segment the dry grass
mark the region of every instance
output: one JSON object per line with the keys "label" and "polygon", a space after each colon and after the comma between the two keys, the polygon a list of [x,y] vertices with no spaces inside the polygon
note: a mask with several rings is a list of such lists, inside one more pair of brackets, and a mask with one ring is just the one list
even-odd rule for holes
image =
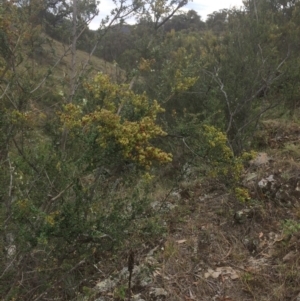
{"label": "dry grass", "polygon": [[[189,200],[177,210],[169,220],[170,230],[162,251],[157,258],[161,265],[154,278],[155,285],[166,289],[170,295],[169,300],[276,300],[280,301],[287,300],[287,296],[295,294],[299,285],[298,259],[292,262],[282,262],[282,259],[291,248],[290,241],[283,239],[281,226],[277,219],[283,220],[287,215],[285,209],[279,208],[270,208],[269,204],[251,205],[256,206],[254,210],[255,214],[243,224],[235,224],[233,216],[234,212],[240,208],[241,204],[227,196],[219,195],[217,191],[203,201],[195,200]],[[219,267],[229,267],[238,274],[238,278],[233,280],[229,274],[221,274],[215,278],[204,276],[209,269],[215,270]],[[266,211],[269,211],[266,219]]]}
{"label": "dry grass", "polygon": [[294,121],[290,121],[278,119],[272,119],[261,122],[262,129],[255,134],[258,144],[262,147],[270,149],[280,149],[286,154],[294,155],[298,160],[300,157],[299,145],[300,125],[299,120]]}
{"label": "dry grass", "polygon": [[[43,49],[45,53],[44,60],[48,66],[49,62],[52,62],[52,64],[55,64],[57,60],[62,59],[56,70],[55,74],[61,78],[69,75],[70,69],[72,56],[68,45],[65,45],[55,40],[48,38],[48,43],[43,46]],[[93,56],[89,57],[89,54],[81,50],[77,50],[76,55],[77,64],[78,72],[80,73],[83,67],[87,64],[86,70],[91,70],[93,74],[98,72],[102,72],[109,75],[116,80],[124,80],[124,73],[119,67],[105,61],[97,57]]]}
{"label": "dry grass", "polygon": [[[18,74],[27,79],[38,87],[38,83],[44,82],[43,79],[47,79],[47,87],[64,91],[69,88],[71,72],[71,62],[72,58],[71,51],[69,46],[59,42],[42,33],[40,33],[38,45],[35,46],[23,45],[22,54],[22,63],[18,65],[17,70]],[[91,56],[87,53],[78,49],[76,52],[76,58],[77,72],[76,77],[81,78],[90,78],[99,72],[102,72],[109,75],[115,81],[120,82],[124,82],[125,78],[125,72],[117,66],[107,62],[95,56]]]}

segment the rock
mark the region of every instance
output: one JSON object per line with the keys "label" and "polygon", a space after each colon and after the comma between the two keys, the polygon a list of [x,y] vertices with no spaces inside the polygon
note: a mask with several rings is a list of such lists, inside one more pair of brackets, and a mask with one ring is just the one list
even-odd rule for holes
{"label": "rock", "polygon": [[191,165],[189,163],[185,163],[183,166],[182,170],[183,174],[183,178],[184,180],[188,180],[192,177],[193,173],[193,169]]}
{"label": "rock", "polygon": [[[142,264],[137,266],[134,266],[134,267],[132,275],[132,286],[137,285],[142,286],[146,286],[150,283],[152,282],[151,273],[148,267]],[[128,267],[124,267],[120,272],[119,275],[119,279],[123,281],[125,281],[127,280],[129,276]]]}
{"label": "rock", "polygon": [[268,184],[270,186],[276,182],[274,178],[274,175],[270,175],[266,178],[264,178],[258,182],[259,189],[260,188],[262,189],[267,188]]}
{"label": "rock", "polygon": [[6,234],[6,238],[7,246],[5,248],[7,255],[7,257],[10,261],[16,255],[17,249],[15,244],[14,243],[15,240],[14,237],[13,233],[8,233]]}
{"label": "rock", "polygon": [[176,200],[178,200],[176,201],[180,200],[181,197],[179,191],[174,191],[170,193],[170,196]]}
{"label": "rock", "polygon": [[234,215],[234,219],[237,223],[241,223],[240,224],[245,222],[248,218],[252,218],[254,213],[254,210],[249,208],[244,208],[246,209],[243,209],[239,211],[237,211]]}
{"label": "rock", "polygon": [[96,284],[96,289],[100,292],[104,292],[111,291],[115,288],[116,284],[116,281],[110,279],[106,279]]}
{"label": "rock", "polygon": [[137,294],[137,295],[132,296],[131,300],[134,301],[145,301],[141,296],[141,294]]}
{"label": "rock", "polygon": [[259,243],[260,242],[255,239],[250,239],[246,237],[246,238],[243,239],[243,243],[250,253],[252,253],[252,254],[257,252],[257,248],[259,244]]}
{"label": "rock", "polygon": [[172,210],[176,207],[178,206],[176,205],[175,205],[169,202],[163,202],[155,201],[151,203],[151,206],[153,210],[158,211],[168,212]]}
{"label": "rock", "polygon": [[168,295],[168,293],[165,289],[161,288],[151,288],[150,292],[150,296],[154,299],[152,300],[165,300]]}
{"label": "rock", "polygon": [[11,259],[15,256],[16,252],[16,245],[11,245],[8,247],[6,247],[7,254],[7,258],[10,259]]}

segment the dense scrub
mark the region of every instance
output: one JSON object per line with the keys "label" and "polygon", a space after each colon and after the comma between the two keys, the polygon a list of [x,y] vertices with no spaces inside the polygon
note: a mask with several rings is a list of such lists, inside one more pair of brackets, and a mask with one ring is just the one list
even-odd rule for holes
{"label": "dense scrub", "polygon": [[[57,1],[57,11],[51,1],[20,2],[17,6],[8,0],[0,4],[0,217],[1,224],[0,253],[0,295],[2,300],[44,300],[48,298],[63,300],[73,300],[93,286],[100,273],[96,265],[104,259],[108,264],[105,274],[116,268],[125,250],[150,246],[163,238],[174,228],[174,215],[166,216],[164,210],[154,210],[153,202],[160,193],[166,201],[175,187],[182,185],[181,194],[191,198],[188,181],[216,185],[242,207],[249,201],[264,201],[266,196],[261,197],[242,181],[248,162],[256,153],[252,150],[279,144],[277,129],[265,120],[276,117],[293,118],[299,108],[300,90],[300,65],[299,56],[300,30],[300,1],[262,1],[247,1],[243,9],[224,10],[211,14],[205,23],[193,10],[185,14],[178,13],[185,1],[177,2],[159,1],[156,6],[151,6],[152,12],[143,11],[143,2],[115,9],[111,23],[104,23],[97,33],[86,30],[86,26],[97,10],[94,2],[79,2],[77,16],[64,1]],[[75,50],[78,46],[119,64],[124,70],[94,58],[90,65],[91,55]],[[284,143],[283,155],[293,154],[293,161],[298,160],[299,150],[295,139],[288,145]],[[122,17],[139,12],[140,17],[135,26],[124,26]],[[64,37],[64,47],[44,33]],[[289,231],[298,232],[299,225],[291,222],[285,226]],[[120,20],[119,26],[110,26]],[[296,120],[293,128],[299,128]]]}

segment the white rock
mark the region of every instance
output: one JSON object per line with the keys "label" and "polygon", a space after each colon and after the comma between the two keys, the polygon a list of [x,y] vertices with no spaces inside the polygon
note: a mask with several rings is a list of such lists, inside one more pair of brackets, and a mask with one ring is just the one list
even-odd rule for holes
{"label": "white rock", "polygon": [[141,298],[141,294],[137,294],[137,295],[132,296],[132,300],[135,301],[145,301],[145,300]]}
{"label": "white rock", "polygon": [[150,295],[152,295],[156,297],[160,297],[162,296],[167,297],[168,293],[165,289],[161,288],[152,288],[150,292]]}
{"label": "white rock", "polygon": [[96,284],[97,291],[98,289],[100,292],[104,292],[112,290],[116,286],[116,282],[110,279],[106,279]]}
{"label": "white rock", "polygon": [[265,179],[263,179],[259,181],[258,184],[259,188],[261,188],[261,189],[266,187],[268,183],[269,182]]}

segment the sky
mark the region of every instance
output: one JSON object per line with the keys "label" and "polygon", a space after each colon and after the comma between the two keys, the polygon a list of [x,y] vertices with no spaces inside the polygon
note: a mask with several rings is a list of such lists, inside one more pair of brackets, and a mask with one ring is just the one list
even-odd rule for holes
{"label": "sky", "polygon": [[[208,14],[210,14],[221,9],[234,7],[240,8],[242,5],[242,0],[193,0],[193,2],[189,2],[183,9],[183,10],[187,11],[191,9],[195,10],[201,17],[205,21]],[[110,13],[110,12],[114,7],[113,0],[102,0],[100,6],[99,5],[100,12],[99,16],[98,16],[92,21],[90,25],[90,29],[98,29],[101,19]],[[128,21],[128,23],[134,23],[134,19]]]}

